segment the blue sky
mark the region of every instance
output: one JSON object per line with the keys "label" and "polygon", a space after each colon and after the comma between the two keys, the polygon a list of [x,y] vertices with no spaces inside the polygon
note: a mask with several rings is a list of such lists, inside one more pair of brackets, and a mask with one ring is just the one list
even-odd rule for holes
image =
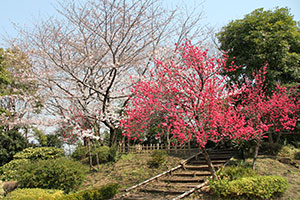
{"label": "blue sky", "polygon": [[[170,8],[174,7],[174,5],[181,5],[185,4],[192,9],[195,5],[200,7],[199,11],[202,11],[204,15],[203,24],[209,24],[217,29],[218,29],[225,25],[232,20],[243,18],[243,16],[251,12],[255,9],[259,8],[272,9],[278,6],[281,7],[288,7],[294,16],[294,20],[300,21],[300,0],[225,0],[183,0],[162,0],[163,4]],[[56,4],[56,0],[0,0],[0,44],[3,48],[3,43],[2,36],[16,37],[17,34],[12,23],[15,23],[21,26],[31,27],[33,23],[37,22],[40,17],[55,16],[57,15],[54,5]]]}

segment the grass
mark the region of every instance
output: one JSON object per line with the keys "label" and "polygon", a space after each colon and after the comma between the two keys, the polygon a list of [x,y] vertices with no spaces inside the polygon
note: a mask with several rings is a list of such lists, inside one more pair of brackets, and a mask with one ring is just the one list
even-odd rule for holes
{"label": "grass", "polygon": [[116,183],[120,185],[120,190],[122,190],[139,183],[167,170],[178,165],[183,158],[182,157],[168,156],[167,161],[161,166],[157,168],[151,168],[148,163],[151,158],[151,155],[141,154],[123,154],[117,162],[113,163],[106,164],[100,165],[100,169],[96,172],[89,173],[89,174],[80,189],[81,190],[89,188],[98,188],[108,183]]}

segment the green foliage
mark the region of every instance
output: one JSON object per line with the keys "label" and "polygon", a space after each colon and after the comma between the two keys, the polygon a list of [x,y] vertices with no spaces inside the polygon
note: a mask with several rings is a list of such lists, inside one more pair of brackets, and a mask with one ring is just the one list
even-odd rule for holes
{"label": "green foliage", "polygon": [[0,172],[1,174],[0,179],[7,181],[12,180],[17,180],[18,175],[21,175],[18,172],[19,168],[28,164],[29,162],[30,164],[30,160],[26,159],[15,159],[6,164],[1,167],[0,168]]}
{"label": "green foliage", "polygon": [[269,199],[284,194],[288,186],[288,182],[285,178],[277,176],[255,176],[253,177],[242,177],[242,178],[230,181],[226,179],[223,179],[219,181],[211,180],[209,184],[210,184],[210,188],[214,195],[218,197],[227,198],[231,198],[229,199],[235,198],[244,197],[248,199]]}
{"label": "green foliage", "polygon": [[11,77],[12,79],[11,75],[7,69],[7,64],[5,62],[5,52],[1,47],[0,49],[0,96],[5,95],[6,93],[6,86],[12,82]]}
{"label": "green foliage", "polygon": [[252,169],[248,167],[241,166],[238,166],[234,167],[226,167],[225,169],[218,171],[218,175],[220,179],[235,180],[244,177],[251,177],[256,176],[256,172]]}
{"label": "green foliage", "polygon": [[273,143],[266,142],[262,142],[260,148],[260,152],[264,154],[269,155],[276,156],[282,148],[283,146],[281,144]]}
{"label": "green foliage", "polygon": [[0,166],[5,165],[3,164],[7,163],[12,160],[14,155],[18,152],[23,150],[28,144],[28,143],[25,137],[22,136],[19,132],[19,128],[17,127],[14,128],[9,130],[6,130],[7,127],[0,127]]}
{"label": "green foliage", "polygon": [[78,145],[73,153],[72,152],[71,158],[78,161],[83,161],[81,162],[87,163],[88,161],[88,149],[87,147],[82,145]]}
{"label": "green foliage", "polygon": [[300,160],[300,151],[296,152],[294,155],[294,159],[296,160]]}
{"label": "green foliage", "polygon": [[[113,147],[103,146],[93,145],[92,148],[92,161],[93,165],[96,165],[97,163],[97,154],[98,156],[100,165],[102,163],[113,162],[117,160],[118,154],[117,148],[114,145]],[[88,162],[89,164],[89,156],[88,147],[80,145],[76,147],[76,149],[71,156],[74,160],[80,161],[87,164]]]}
{"label": "green foliage", "polygon": [[277,156],[282,157],[288,157],[292,159],[294,158],[294,154],[298,151],[297,149],[290,145],[286,145],[288,146],[283,146],[278,153]]}
{"label": "green foliage", "polygon": [[99,163],[107,163],[109,161],[110,149],[108,146],[102,146],[94,148],[92,152],[93,157],[92,161],[93,159],[93,164],[96,164],[96,155],[98,155],[99,161]]}
{"label": "green foliage", "polygon": [[36,188],[29,188],[31,189],[25,188],[27,189],[18,189],[13,191],[6,196],[3,200],[59,200],[64,196],[63,191],[59,190],[52,190]]}
{"label": "green foliage", "polygon": [[231,143],[230,145],[235,149],[236,157],[244,160],[250,157],[253,157],[255,150],[256,141],[254,140],[247,140],[249,141],[241,140],[231,140],[230,143]]}
{"label": "green foliage", "polygon": [[109,199],[113,198],[116,193],[117,193],[119,186],[118,184],[108,184],[99,189],[93,189],[81,191],[71,194],[66,195],[60,200],[100,200]]}
{"label": "green foliage", "polygon": [[46,134],[44,133],[40,130],[34,127],[32,128],[34,135],[38,141],[40,146],[45,147],[52,147],[61,148],[63,143],[59,137],[59,135],[55,134]]}
{"label": "green foliage", "polygon": [[0,180],[0,198],[1,200],[4,196],[5,192],[3,188],[3,181]]}
{"label": "green foliage", "polygon": [[20,175],[17,179],[19,183],[21,188],[32,188],[55,189],[60,189],[68,193],[69,192],[74,190],[80,186],[84,179],[88,169],[79,162],[74,161],[64,158],[59,158],[57,159],[39,160],[30,163],[24,166],[19,168],[18,172]]}
{"label": "green foliage", "polygon": [[117,146],[115,145],[113,146],[111,146],[109,150],[109,154],[108,159],[110,162],[114,162],[117,161],[118,157],[119,157],[118,150]]}
{"label": "green foliage", "polygon": [[161,166],[166,162],[167,156],[167,152],[163,150],[154,150],[151,159],[149,162],[150,167],[155,167],[157,168]]}
{"label": "green foliage", "polygon": [[220,33],[217,34],[220,44],[220,49],[228,53],[228,61],[229,65],[233,60],[236,65],[241,65],[240,68],[233,72],[223,72],[227,74],[232,82],[238,81],[241,83],[245,82],[246,78],[253,80],[253,73],[256,72],[268,62],[268,65],[266,77],[266,81],[270,90],[279,82],[288,86],[297,86],[300,82],[300,72],[299,68],[300,52],[300,30],[289,11],[287,8],[278,8],[274,10],[264,10],[263,8],[255,10],[241,19],[230,22],[227,26],[223,27]]}
{"label": "green foliage", "polygon": [[64,156],[64,151],[61,149],[53,147],[40,147],[32,148],[34,147],[29,147],[18,153],[14,155],[14,159],[23,159],[36,160],[40,159],[44,160],[49,159],[54,159],[59,158]]}

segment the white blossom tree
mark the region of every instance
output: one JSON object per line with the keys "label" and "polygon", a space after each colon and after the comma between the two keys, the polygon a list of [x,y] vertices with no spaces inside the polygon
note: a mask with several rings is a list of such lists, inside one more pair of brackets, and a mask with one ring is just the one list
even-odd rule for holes
{"label": "white blossom tree", "polygon": [[171,50],[167,44],[179,43],[187,37],[194,39],[198,44],[208,34],[200,24],[201,14],[190,13],[184,15],[181,9],[169,11],[163,9],[158,0],[90,0],[83,3],[72,1],[65,3],[58,3],[57,11],[61,14],[60,18],[50,18],[37,24],[34,31],[19,30],[23,37],[18,40],[14,40],[13,44],[21,48],[29,57],[42,90],[41,97],[45,97],[46,109],[52,115],[51,119],[65,121],[71,119],[67,115],[69,106],[75,107],[83,112],[85,118],[99,130],[103,127],[110,129],[110,146],[116,142],[116,133],[124,105],[125,105],[130,94],[129,87],[132,82],[130,76],[138,80],[141,75],[145,75],[151,67],[153,57],[160,58],[167,58]]}

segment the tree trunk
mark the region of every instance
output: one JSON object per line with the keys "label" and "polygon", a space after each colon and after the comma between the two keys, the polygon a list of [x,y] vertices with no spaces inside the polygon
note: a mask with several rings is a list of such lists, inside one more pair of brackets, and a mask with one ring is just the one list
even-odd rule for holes
{"label": "tree trunk", "polygon": [[255,151],[253,161],[253,170],[257,169],[256,168],[256,162],[258,155],[259,148],[260,144],[260,138],[257,142],[255,149]]}
{"label": "tree trunk", "polygon": [[90,170],[91,172],[93,168],[92,159],[92,154],[91,150],[90,139],[88,138],[87,142],[88,146],[87,144],[88,148],[89,158]]}
{"label": "tree trunk", "polygon": [[278,144],[280,142],[280,138],[282,134],[282,132],[279,132],[276,139],[275,143]]}
{"label": "tree trunk", "polygon": [[201,149],[203,155],[206,160],[210,171],[212,175],[214,180],[218,180],[218,178],[216,174],[216,172],[213,165],[208,153],[204,147],[203,149]]}
{"label": "tree trunk", "polygon": [[269,143],[273,144],[274,142],[271,130],[268,134]]}
{"label": "tree trunk", "polygon": [[116,143],[117,135],[116,137],[117,133],[117,129],[115,128],[110,128],[110,135],[109,146],[111,147],[116,144]]}

